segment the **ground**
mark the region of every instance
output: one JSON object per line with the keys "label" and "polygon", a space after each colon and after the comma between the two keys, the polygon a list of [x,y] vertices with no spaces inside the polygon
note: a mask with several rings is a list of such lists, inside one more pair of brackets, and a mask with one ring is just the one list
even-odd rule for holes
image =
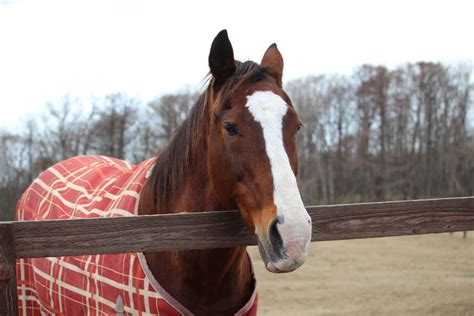
{"label": "ground", "polygon": [[256,271],[259,294],[259,315],[454,315],[474,315],[474,232],[468,232],[466,240],[462,238],[462,233],[413,236],[312,243],[306,262],[301,268],[294,272],[285,274],[273,274],[266,271],[255,247],[249,249]]}

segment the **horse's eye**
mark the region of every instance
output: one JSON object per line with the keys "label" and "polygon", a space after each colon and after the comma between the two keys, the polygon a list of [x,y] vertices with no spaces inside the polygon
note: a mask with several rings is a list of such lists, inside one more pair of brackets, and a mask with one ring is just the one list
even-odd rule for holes
{"label": "horse's eye", "polygon": [[303,124],[298,124],[297,128],[297,132],[298,131],[301,129],[302,125]]}
{"label": "horse's eye", "polygon": [[224,128],[226,131],[228,135],[233,136],[239,135],[239,133],[237,127],[231,123],[227,122],[224,122]]}

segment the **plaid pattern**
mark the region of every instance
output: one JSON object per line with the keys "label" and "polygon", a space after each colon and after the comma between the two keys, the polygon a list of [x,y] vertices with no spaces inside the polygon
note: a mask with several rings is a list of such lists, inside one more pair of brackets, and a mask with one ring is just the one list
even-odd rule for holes
{"label": "plaid pattern", "polygon": [[[123,254],[21,259],[17,259],[17,277],[19,304],[19,315],[192,315],[189,311],[165,291],[154,277],[147,265],[143,253],[129,253]],[[155,162],[154,158],[133,166],[124,161],[102,156],[78,156],[55,165],[44,172],[36,179],[22,196],[17,205],[17,220],[67,219],[124,216],[132,216],[137,213],[139,194]],[[251,299],[236,315],[256,315],[257,301],[256,288]]]}

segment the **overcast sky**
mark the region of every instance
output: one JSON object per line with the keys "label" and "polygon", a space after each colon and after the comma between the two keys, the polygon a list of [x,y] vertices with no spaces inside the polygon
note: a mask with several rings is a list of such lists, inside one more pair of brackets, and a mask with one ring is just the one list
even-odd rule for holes
{"label": "overcast sky", "polygon": [[285,80],[312,74],[331,73],[351,73],[354,67],[364,63],[383,64],[392,67],[408,61],[470,62],[474,66],[474,1],[360,1],[299,1],[295,0],[281,1],[175,1],[24,1],[0,0],[0,128],[17,126],[26,113],[38,112],[48,100],[56,100],[67,93],[88,100],[92,95],[99,96],[119,91],[147,100],[167,92],[173,92],[184,87],[200,87],[207,70],[207,58],[212,39],[221,29],[227,28],[237,59],[259,61],[264,51],[271,43],[276,42],[285,59]]}

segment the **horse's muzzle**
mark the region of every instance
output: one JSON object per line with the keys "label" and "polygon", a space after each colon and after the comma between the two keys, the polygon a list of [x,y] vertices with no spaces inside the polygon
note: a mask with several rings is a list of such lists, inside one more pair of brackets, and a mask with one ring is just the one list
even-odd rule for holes
{"label": "horse's muzzle", "polygon": [[311,240],[311,220],[309,215],[299,222],[286,223],[284,218],[278,217],[271,222],[266,233],[260,233],[257,229],[257,234],[259,241],[259,250],[262,258],[268,271],[276,273],[290,272],[301,266],[304,262],[308,247]]}

